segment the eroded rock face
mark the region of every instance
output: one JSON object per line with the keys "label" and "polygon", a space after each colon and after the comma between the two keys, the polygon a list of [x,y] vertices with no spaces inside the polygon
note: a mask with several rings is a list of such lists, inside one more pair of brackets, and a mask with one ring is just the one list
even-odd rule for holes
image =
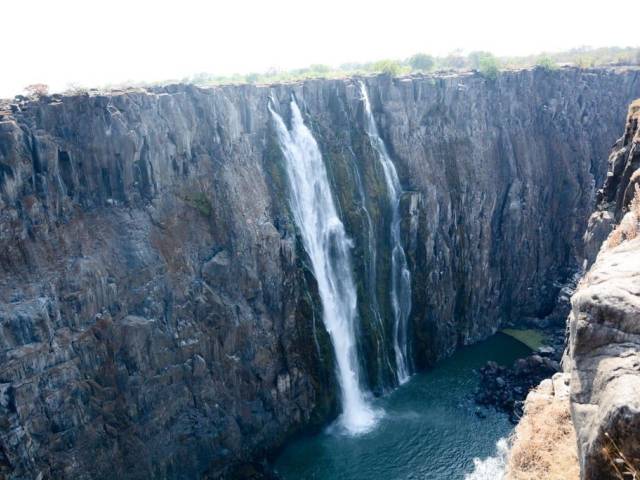
{"label": "eroded rock face", "polygon": [[[566,362],[572,373],[571,386],[572,414],[577,433],[582,479],[607,479],[619,478],[612,466],[612,461],[621,460],[620,452],[638,468],[640,464],[640,238],[637,238],[640,216],[632,200],[636,193],[637,171],[640,164],[640,130],[637,125],[640,114],[640,103],[635,102],[630,109],[625,134],[616,144],[610,158],[607,180],[599,194],[599,208],[590,220],[586,238],[595,241],[609,234],[614,223],[620,224],[603,244],[592,267],[585,276],[572,299],[572,311],[569,318],[570,330],[569,354]],[[620,472],[626,468],[624,463],[619,463]]]}
{"label": "eroded rock face", "polygon": [[[314,282],[300,263],[295,238],[281,199],[269,177],[266,106],[240,88],[210,93],[183,86],[170,93],[133,92],[94,97],[73,97],[25,105],[22,113],[4,119],[0,125],[1,188],[0,259],[0,352],[2,473],[17,478],[117,478],[180,478],[219,477],[234,465],[247,461],[300,427],[327,417],[335,405],[331,363],[323,360],[314,342],[314,310],[318,305],[307,282]],[[259,132],[252,130],[252,120],[264,125]],[[319,325],[317,344],[326,345]]]}
{"label": "eroded rock face", "polygon": [[[289,97],[295,95],[324,155],[342,218],[354,243],[353,256],[359,296],[360,352],[370,389],[381,392],[393,379],[385,356],[390,340],[388,213],[384,178],[366,133],[364,112],[358,85],[352,80],[316,80],[272,87],[241,86],[206,89],[182,86],[90,96],[50,97],[18,105],[0,118],[0,474],[16,478],[187,478],[233,476],[236,467],[260,457],[299,429],[328,420],[336,411],[336,392],[330,343],[322,324],[316,287],[288,209],[286,176],[267,106],[269,101],[287,118]],[[490,335],[502,322],[546,315],[555,304],[555,282],[562,282],[575,268],[573,257],[588,213],[594,185],[605,173],[600,161],[629,100],[640,93],[640,77],[636,71],[540,70],[504,73],[494,83],[476,75],[398,79],[382,77],[365,79],[380,132],[386,142],[403,184],[403,239],[413,274],[412,355],[417,368],[428,366],[457,347]],[[378,327],[374,307],[386,322]]]}

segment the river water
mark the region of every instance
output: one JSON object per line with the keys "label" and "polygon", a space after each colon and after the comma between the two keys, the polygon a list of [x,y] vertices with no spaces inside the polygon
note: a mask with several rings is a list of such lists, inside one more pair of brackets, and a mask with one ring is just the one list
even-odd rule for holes
{"label": "river water", "polygon": [[[512,428],[507,415],[490,409],[481,409],[487,418],[478,417],[472,395],[478,383],[478,375],[474,371],[490,360],[509,366],[516,359],[526,356],[530,351],[524,344],[504,334],[498,333],[486,341],[458,350],[452,357],[441,362],[430,371],[413,375],[409,381],[388,395],[373,401],[373,407],[384,414],[374,429],[364,434],[356,436],[334,433],[331,427],[321,434],[296,440],[286,447],[275,462],[275,468],[285,480],[398,480],[402,479],[439,480],[462,479],[474,470],[474,458],[484,459],[496,454],[496,442],[509,434]],[[489,473],[485,480],[494,480]]]}

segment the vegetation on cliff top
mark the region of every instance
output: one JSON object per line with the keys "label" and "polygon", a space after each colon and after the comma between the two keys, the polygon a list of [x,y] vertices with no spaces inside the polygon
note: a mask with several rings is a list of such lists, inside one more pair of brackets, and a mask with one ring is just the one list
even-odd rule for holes
{"label": "vegetation on cliff top", "polygon": [[[582,47],[566,51],[516,57],[498,57],[487,51],[474,51],[465,55],[461,50],[456,50],[445,56],[433,56],[426,53],[418,53],[406,59],[386,59],[361,63],[355,62],[342,64],[336,67],[320,64],[314,64],[304,68],[286,70],[270,69],[261,73],[255,72],[246,74],[220,75],[205,72],[182,78],[177,78],[154,82],[129,82],[125,84],[104,84],[103,89],[120,89],[134,87],[146,87],[164,85],[171,83],[186,83],[204,86],[230,84],[265,84],[289,82],[317,78],[341,78],[358,75],[386,74],[392,76],[434,72],[451,73],[470,71],[477,71],[488,79],[496,79],[501,70],[513,70],[534,67],[538,67],[549,70],[562,66],[574,66],[584,68],[629,65],[640,65],[640,47],[608,47],[598,48]],[[67,93],[81,93],[89,89],[74,84],[69,86]],[[34,95],[30,85],[26,90],[29,96]],[[45,88],[45,84],[36,84]]]}
{"label": "vegetation on cliff top", "polygon": [[498,57],[486,51],[474,51],[464,55],[459,49],[441,57],[433,56],[426,53],[418,53],[406,59],[390,59],[361,63],[346,63],[336,67],[325,65],[312,65],[306,68],[287,70],[272,69],[262,73],[253,73],[244,75],[219,76],[206,73],[201,73],[180,80],[184,82],[207,85],[212,84],[237,83],[269,83],[293,81],[311,78],[339,78],[354,75],[386,73],[393,76],[436,71],[465,71],[476,70],[489,78],[495,78],[501,69],[517,69],[538,66],[549,70],[563,65],[571,65],[585,68],[618,65],[640,65],[640,48],[605,47],[596,49],[587,47],[582,47],[567,51],[519,57]]}

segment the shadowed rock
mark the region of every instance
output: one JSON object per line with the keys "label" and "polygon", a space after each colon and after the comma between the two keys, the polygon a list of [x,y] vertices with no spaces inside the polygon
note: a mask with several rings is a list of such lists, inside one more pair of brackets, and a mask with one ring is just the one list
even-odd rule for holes
{"label": "shadowed rock", "polygon": [[[379,392],[392,385],[393,369],[379,352],[391,348],[388,237],[390,216],[382,171],[367,136],[358,84],[349,78],[264,87],[234,86],[205,89],[181,85],[106,94],[46,97],[37,102],[20,101],[0,118],[0,474],[14,478],[214,478],[240,475],[287,438],[305,427],[320,425],[336,413],[336,387],[330,342],[322,324],[317,289],[288,208],[283,164],[267,108],[269,98],[287,120],[289,99],[295,95],[324,156],[340,216],[351,239],[359,303],[359,352],[369,387]],[[574,255],[593,199],[593,186],[605,177],[601,161],[629,100],[640,93],[640,77],[635,70],[532,70],[503,73],[493,82],[476,75],[365,79],[375,118],[406,193],[401,199],[402,237],[412,275],[412,312],[409,329],[417,368],[427,367],[459,346],[489,336],[503,321],[545,316],[554,307],[557,288],[575,269]],[[371,265],[370,232],[376,245],[375,275],[364,274]],[[372,291],[378,294],[380,317],[370,310]]]}

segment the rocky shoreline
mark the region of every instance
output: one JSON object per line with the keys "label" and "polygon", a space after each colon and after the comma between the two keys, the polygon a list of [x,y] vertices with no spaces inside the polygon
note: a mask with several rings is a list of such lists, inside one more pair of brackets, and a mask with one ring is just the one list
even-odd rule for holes
{"label": "rocky shoreline", "polygon": [[[554,349],[543,347],[539,352],[518,360],[510,367],[501,366],[494,362],[488,362],[479,372],[479,385],[474,396],[475,401],[478,405],[493,407],[508,414],[511,422],[517,424],[523,413],[524,400],[531,389],[539,384],[543,379],[548,378],[560,370],[559,358]],[[477,410],[478,415],[482,415],[482,410]]]}

